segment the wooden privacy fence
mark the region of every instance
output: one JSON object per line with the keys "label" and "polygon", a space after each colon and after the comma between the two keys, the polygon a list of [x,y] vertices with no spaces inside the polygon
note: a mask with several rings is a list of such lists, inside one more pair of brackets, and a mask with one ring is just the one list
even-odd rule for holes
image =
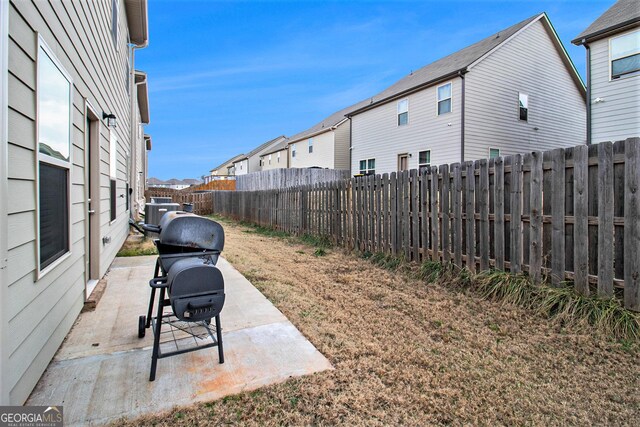
{"label": "wooden privacy fence", "polygon": [[331,182],[349,178],[350,174],[349,170],[322,169],[315,168],[292,168],[288,169],[275,169],[236,176],[236,190],[242,191],[273,190],[314,184],[324,182]]}
{"label": "wooden privacy fence", "polygon": [[450,262],[473,271],[494,269],[528,273],[537,284],[546,278],[554,285],[566,280],[573,281],[576,291],[585,296],[594,291],[606,298],[622,292],[626,308],[640,312],[640,139],[632,138],[625,141],[518,155],[400,172],[272,191],[229,192],[219,191],[213,193],[213,209],[215,213],[297,234],[327,235],[337,244],[364,251],[381,252],[420,262],[427,260]]}
{"label": "wooden privacy fence", "polygon": [[212,192],[202,192],[196,193],[183,190],[178,190],[163,188],[149,188],[145,193],[146,200],[150,201],[152,197],[171,197],[173,203],[177,203],[181,205],[184,203],[189,203],[193,204],[193,212],[199,215],[209,215],[213,213],[212,206],[213,195]]}

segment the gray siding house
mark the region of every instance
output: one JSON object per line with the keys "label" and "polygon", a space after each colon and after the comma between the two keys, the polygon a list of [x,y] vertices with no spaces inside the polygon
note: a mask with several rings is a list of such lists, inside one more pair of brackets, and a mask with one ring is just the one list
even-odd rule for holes
{"label": "gray siding house", "polygon": [[351,120],[351,173],[383,173],[445,163],[449,163],[580,144],[585,143],[585,87],[546,15],[542,13],[510,27],[464,49],[417,70],[370,99],[366,106],[348,111],[347,115]]}
{"label": "gray siding house", "polygon": [[316,167],[334,169],[348,170],[350,166],[349,153],[350,144],[351,122],[344,116],[348,112],[366,105],[363,101],[332,114],[313,126],[291,137],[288,142],[289,168],[301,168]]}
{"label": "gray siding house", "polygon": [[140,191],[139,182],[131,174],[142,166],[131,158],[144,153],[146,141],[139,125],[148,120],[148,107],[134,69],[130,44],[144,48],[148,39],[146,0],[55,1],[0,0],[0,200],[0,367],[0,405],[24,403],[74,322],[94,284],[104,275],[128,233],[128,221],[132,207],[128,189]]}
{"label": "gray siding house", "polygon": [[254,172],[258,172],[262,170],[261,155],[265,153],[278,145],[282,142],[287,140],[286,136],[282,135],[264,143],[237,160],[233,164],[234,175],[242,175]]}
{"label": "gray siding house", "polygon": [[619,0],[577,37],[572,43],[585,46],[587,55],[587,133],[589,143],[620,140],[640,136],[640,5],[637,0]]}

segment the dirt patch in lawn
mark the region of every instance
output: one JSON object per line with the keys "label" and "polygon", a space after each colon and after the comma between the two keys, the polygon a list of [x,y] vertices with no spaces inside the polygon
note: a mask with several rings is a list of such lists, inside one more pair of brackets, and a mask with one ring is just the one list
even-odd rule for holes
{"label": "dirt patch in lawn", "polygon": [[157,254],[157,250],[153,242],[153,238],[148,238],[137,233],[135,234],[130,234],[119,251],[116,256],[121,257],[153,255]]}
{"label": "dirt patch in lawn", "polygon": [[335,370],[301,378],[294,378],[284,383],[159,415],[129,421],[128,425],[173,425],[241,424],[272,425],[347,424],[351,425],[514,424],[600,424],[633,425],[640,415],[640,371],[638,344],[615,341],[597,334],[590,328],[565,327],[517,307],[483,300],[474,294],[443,285],[424,284],[401,273],[390,272],[334,247],[319,257],[315,248],[290,239],[263,236],[245,227],[225,223],[227,237],[224,255],[286,315],[334,365]]}

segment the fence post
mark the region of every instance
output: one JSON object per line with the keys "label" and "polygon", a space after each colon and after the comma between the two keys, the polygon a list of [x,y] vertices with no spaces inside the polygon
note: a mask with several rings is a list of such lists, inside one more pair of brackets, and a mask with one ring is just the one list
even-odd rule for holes
{"label": "fence post", "polygon": [[624,304],[627,309],[640,312],[640,138],[631,138],[626,140],[625,147],[625,181],[624,212],[624,280],[625,284],[624,297]]}

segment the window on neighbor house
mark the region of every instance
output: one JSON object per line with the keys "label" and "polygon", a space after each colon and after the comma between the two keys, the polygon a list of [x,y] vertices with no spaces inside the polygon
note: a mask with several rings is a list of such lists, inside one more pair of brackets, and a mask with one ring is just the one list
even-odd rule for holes
{"label": "window on neighbor house", "polygon": [[296,144],[292,144],[291,147],[291,157],[294,158],[296,157]]}
{"label": "window on neighbor house", "polygon": [[438,115],[440,115],[451,112],[452,108],[451,102],[452,94],[452,86],[450,82],[446,84],[438,87],[437,90],[437,105]]}
{"label": "window on neighbor house", "polygon": [[640,71],[640,30],[638,30],[610,39],[610,45],[611,71],[611,79],[616,79],[623,75]]}
{"label": "window on neighbor house", "polygon": [[406,99],[398,101],[397,108],[397,120],[398,126],[407,125],[408,123],[408,99]]}
{"label": "window on neighbor house", "polygon": [[489,148],[489,158],[496,158],[500,156],[500,149],[494,148]]}
{"label": "window on neighbor house", "polygon": [[281,162],[280,161],[281,154],[279,151],[277,154],[277,163]]}
{"label": "window on neighbor house", "polygon": [[112,26],[111,30],[113,43],[117,51],[119,47],[119,40],[119,0],[112,0]]}
{"label": "window on neighbor house", "polygon": [[313,140],[311,137],[308,141],[308,151],[309,153],[313,153]]}
{"label": "window on neighbor house", "polygon": [[273,155],[269,154],[268,159],[269,165],[271,165],[272,156]]}
{"label": "window on neighbor house", "polygon": [[116,212],[117,206],[116,199],[117,187],[116,189],[117,181],[117,137],[113,128],[110,133],[109,155],[110,181],[110,221],[114,221],[116,218]]}
{"label": "window on neighbor house", "polygon": [[70,155],[71,137],[71,80],[50,51],[40,41],[38,49],[37,66],[37,80],[38,177],[38,226],[39,270],[43,270],[70,251],[70,207],[69,186],[71,159]]}
{"label": "window on neighbor house", "polygon": [[523,121],[528,121],[528,95],[523,93],[519,93],[519,119]]}
{"label": "window on neighbor house", "polygon": [[371,159],[360,160],[359,164],[360,168],[360,172],[358,173],[365,175],[370,175],[375,174],[375,158]]}
{"label": "window on neighbor house", "polygon": [[430,156],[430,150],[426,150],[424,151],[420,151],[418,154],[418,166],[419,170],[421,170],[426,167],[429,167],[431,163]]}

